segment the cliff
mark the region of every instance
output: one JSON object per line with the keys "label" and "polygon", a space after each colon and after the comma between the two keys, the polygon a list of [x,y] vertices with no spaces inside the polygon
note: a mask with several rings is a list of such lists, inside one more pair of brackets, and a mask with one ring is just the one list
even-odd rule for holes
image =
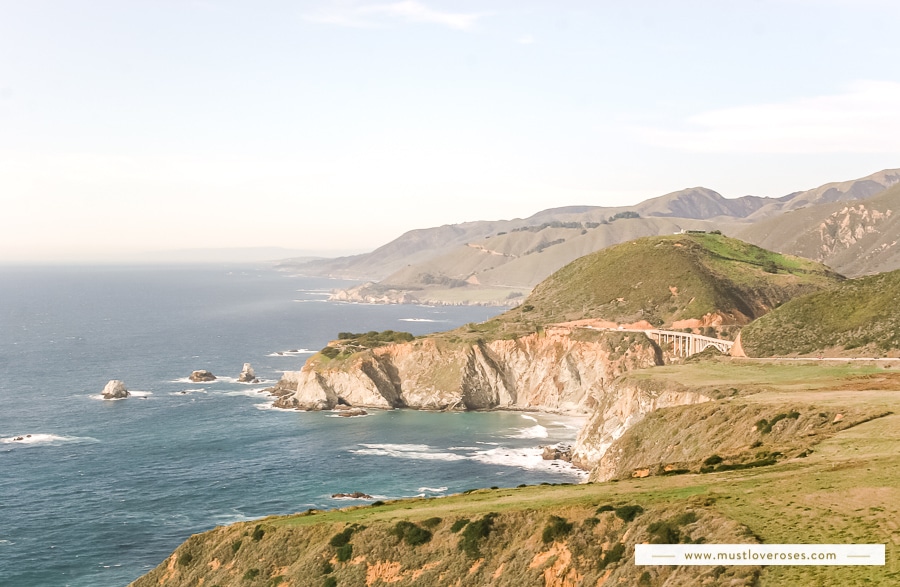
{"label": "cliff", "polygon": [[401,344],[391,344],[331,358],[321,353],[311,358],[300,372],[286,372],[274,389],[277,407],[313,410],[330,409],[339,404],[368,407],[448,410],[509,409],[530,409],[571,413],[591,413],[597,405],[606,405],[613,400],[605,396],[614,392],[611,382],[625,371],[661,364],[662,358],[657,346],[641,333],[597,332],[560,327],[511,339],[463,342],[431,337]]}
{"label": "cliff", "polygon": [[572,462],[581,468],[592,471],[591,480],[607,480],[611,477],[599,479],[595,469],[600,464],[610,448],[631,428],[638,424],[648,415],[660,409],[676,406],[692,405],[711,401],[710,397],[700,392],[688,390],[675,382],[660,383],[655,381],[624,376],[613,383],[610,393],[604,394],[591,418],[579,433],[572,453]]}

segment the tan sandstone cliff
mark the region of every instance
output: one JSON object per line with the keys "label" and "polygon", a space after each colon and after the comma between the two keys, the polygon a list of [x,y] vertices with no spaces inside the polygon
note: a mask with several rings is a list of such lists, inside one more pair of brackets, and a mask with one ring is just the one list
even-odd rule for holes
{"label": "tan sandstone cliff", "polygon": [[426,338],[407,343],[388,345],[356,353],[346,358],[330,359],[321,354],[314,357],[299,371],[286,373],[276,386],[277,407],[313,410],[333,408],[337,404],[387,408],[402,407],[439,410],[528,409],[581,414],[592,413],[595,407],[605,402],[604,395],[613,392],[612,381],[624,371],[661,364],[659,348],[642,333],[599,333],[568,328],[553,328],[511,340],[463,343],[436,338]]}

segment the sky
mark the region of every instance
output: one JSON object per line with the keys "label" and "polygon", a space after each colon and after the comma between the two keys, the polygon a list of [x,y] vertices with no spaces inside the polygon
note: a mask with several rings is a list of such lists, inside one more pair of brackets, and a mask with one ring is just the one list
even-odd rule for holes
{"label": "sky", "polygon": [[526,217],[545,208],[569,205],[624,206],[687,187],[704,186],[727,196],[779,196],[900,166],[900,35],[896,34],[900,3],[890,0],[605,1],[457,0],[108,0],[0,0],[0,263],[133,262],[163,250],[274,247],[325,255],[371,250],[412,229],[469,221]]}

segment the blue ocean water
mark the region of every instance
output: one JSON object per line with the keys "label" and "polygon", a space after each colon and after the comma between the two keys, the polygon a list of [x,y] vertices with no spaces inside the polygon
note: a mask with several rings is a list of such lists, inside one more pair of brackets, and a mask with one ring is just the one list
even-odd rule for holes
{"label": "blue ocean water", "polygon": [[[324,301],[328,291],[344,283],[331,280],[290,277],[261,266],[200,266],[196,267],[0,268],[0,586],[123,586],[158,564],[191,534],[235,521],[355,503],[331,498],[332,493],[362,491],[377,497],[441,495],[478,487],[577,480],[577,472],[539,458],[537,445],[573,439],[580,421],[551,415],[506,413],[430,413],[405,410],[377,411],[360,418],[276,410],[260,390],[277,380],[282,371],[299,369],[309,356],[341,331],[402,330],[423,334],[489,318],[497,309],[341,304]],[[104,402],[98,395],[109,379],[122,379],[135,396],[125,400]],[[235,382],[244,362],[250,362],[263,382],[254,386]],[[195,369],[209,369],[220,379],[202,385],[185,379]]]}

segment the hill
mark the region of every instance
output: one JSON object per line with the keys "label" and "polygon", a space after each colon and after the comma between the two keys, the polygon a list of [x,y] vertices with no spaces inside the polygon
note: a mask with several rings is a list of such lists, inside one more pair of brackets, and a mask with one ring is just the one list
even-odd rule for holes
{"label": "hill", "polygon": [[740,238],[767,248],[812,259],[826,264],[845,275],[852,276],[900,269],[900,249],[897,245],[897,236],[900,232],[900,183],[872,197],[849,204],[845,202],[828,203],[799,208],[784,214],[755,223],[736,232]]}
{"label": "hill", "polygon": [[[897,373],[872,366],[775,365],[744,362],[681,365],[632,373],[665,386],[672,381],[726,397],[695,406],[663,408],[624,434],[613,448],[624,474],[615,482],[474,490],[446,498],[394,500],[324,512],[314,511],[233,524],[190,537],[157,567],[133,583],[134,587],[206,585],[280,585],[284,587],[363,585],[487,585],[520,587],[593,585],[676,586],[746,586],[815,585],[823,587],[896,584],[900,580],[899,533],[895,521],[900,515],[900,423]],[[837,544],[876,543],[886,544],[886,566],[635,566],[634,544],[653,543]],[[657,474],[633,475],[632,462]],[[753,431],[736,435],[730,421]],[[760,414],[766,417],[767,428],[753,423]],[[659,442],[660,435],[670,431],[675,439]],[[770,423],[781,412],[792,415]]]}
{"label": "hill", "polygon": [[[885,256],[879,247],[888,243],[878,241],[869,247],[874,260],[870,263],[856,253],[858,248],[845,252],[846,262],[794,247],[785,241],[814,230],[828,215],[841,209],[829,209],[825,215],[805,216],[808,210],[838,202],[864,200],[900,182],[900,170],[886,170],[856,180],[832,183],[779,198],[749,196],[725,198],[713,190],[701,187],[683,189],[625,207],[571,206],[548,209],[524,219],[472,222],[411,231],[368,254],[307,262],[284,260],[280,268],[308,275],[326,275],[374,282],[341,293],[339,299],[370,302],[451,304],[476,303],[515,305],[536,284],[567,263],[596,250],[644,236],[673,234],[683,230],[719,230],[767,248],[831,263],[840,271],[855,274],[900,267],[900,259],[878,264]],[[771,219],[787,218],[777,230],[763,226]],[[835,226],[843,227],[841,218],[834,218]]]}
{"label": "hill", "polygon": [[645,321],[656,327],[711,327],[746,324],[796,296],[830,287],[842,278],[820,264],[795,257],[778,254],[720,234],[688,234],[641,238],[587,255],[562,268],[536,287],[524,304],[499,319],[524,318],[541,323],[564,322],[589,318],[621,323]]}
{"label": "hill", "polygon": [[836,288],[812,294],[793,300],[744,328],[741,333],[741,341],[745,354],[758,357],[798,355],[808,355],[821,352],[829,354],[872,356],[887,355],[900,356],[900,270],[891,272],[845,281]]}

